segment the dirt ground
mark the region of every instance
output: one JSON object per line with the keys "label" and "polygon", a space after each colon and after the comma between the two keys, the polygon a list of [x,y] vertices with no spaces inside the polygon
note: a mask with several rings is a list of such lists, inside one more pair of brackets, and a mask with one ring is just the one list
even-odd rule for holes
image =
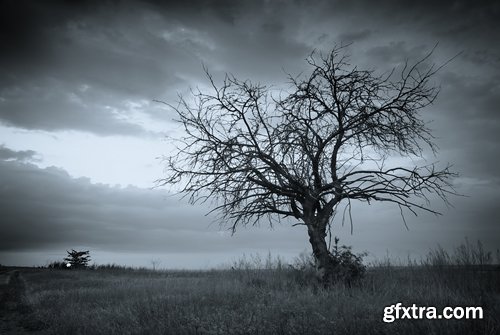
{"label": "dirt ground", "polygon": [[0,334],[4,335],[25,334],[43,334],[43,332],[33,319],[31,318],[32,310],[24,303],[23,299],[25,292],[25,287],[23,278],[19,270],[7,269],[0,269]]}

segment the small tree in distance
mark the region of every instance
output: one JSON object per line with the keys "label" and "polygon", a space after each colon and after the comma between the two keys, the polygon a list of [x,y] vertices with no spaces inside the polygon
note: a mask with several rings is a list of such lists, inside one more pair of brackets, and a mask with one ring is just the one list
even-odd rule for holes
{"label": "small tree in distance", "polygon": [[313,53],[307,60],[311,71],[298,77],[289,76],[290,88],[275,95],[268,87],[246,81],[241,81],[228,74],[219,87],[206,69],[213,92],[193,92],[194,104],[181,96],[178,106],[167,105],[174,109],[187,135],[179,140],[176,153],[166,159],[166,177],[160,180],[161,185],[178,184],[191,203],[212,201],[222,223],[230,224],[233,234],[239,225],[256,224],[264,219],[271,224],[284,218],[291,218],[291,225],[304,225],[323,280],[327,283],[333,282],[340,262],[329,249],[326,238],[333,219],[340,210],[343,219],[350,216],[352,201],[370,202],[375,201],[388,202],[398,206],[404,219],[404,208],[416,215],[418,210],[439,214],[430,207],[431,194],[447,202],[447,195],[454,192],[450,181],[455,174],[446,167],[440,169],[433,163],[416,166],[389,164],[392,157],[406,158],[410,163],[412,158],[423,158],[425,147],[436,150],[430,131],[418,112],[433,103],[439,90],[429,82],[438,69],[433,66],[423,69],[432,52],[413,65],[405,64],[397,77],[394,72],[383,77],[377,76],[373,71],[359,70],[348,63],[349,58],[340,47],[325,55]]}
{"label": "small tree in distance", "polygon": [[89,263],[91,259],[90,258],[89,251],[77,251],[73,249],[71,251],[67,251],[68,255],[64,260],[65,261],[68,268],[87,268]]}

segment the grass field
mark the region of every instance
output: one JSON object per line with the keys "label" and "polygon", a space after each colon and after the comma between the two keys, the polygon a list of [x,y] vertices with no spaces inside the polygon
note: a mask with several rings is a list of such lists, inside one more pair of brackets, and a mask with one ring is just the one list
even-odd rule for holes
{"label": "grass field", "polygon": [[[19,323],[29,332],[48,334],[498,334],[500,329],[500,272],[497,265],[475,265],[443,263],[446,254],[435,252],[427,263],[394,266],[386,262],[370,268],[364,278],[350,289],[340,284],[328,290],[317,284],[313,275],[271,263],[260,269],[241,262],[235,269],[204,271],[154,271],[107,267],[94,270],[73,270],[21,269],[18,284],[23,291],[22,304],[24,311]],[[485,312],[482,320],[396,320],[391,323],[383,323],[384,307],[400,302],[405,306],[435,306],[439,310],[446,306],[481,306]]]}

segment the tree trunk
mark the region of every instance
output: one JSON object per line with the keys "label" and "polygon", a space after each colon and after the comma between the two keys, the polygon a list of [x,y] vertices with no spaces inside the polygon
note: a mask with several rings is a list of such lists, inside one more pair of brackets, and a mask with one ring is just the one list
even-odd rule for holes
{"label": "tree trunk", "polygon": [[327,286],[331,284],[335,281],[335,274],[337,263],[333,257],[328,249],[326,241],[326,225],[319,222],[315,222],[311,224],[307,224],[308,229],[309,241],[312,247],[313,253],[316,259],[317,263],[317,267],[318,273],[324,285]]}

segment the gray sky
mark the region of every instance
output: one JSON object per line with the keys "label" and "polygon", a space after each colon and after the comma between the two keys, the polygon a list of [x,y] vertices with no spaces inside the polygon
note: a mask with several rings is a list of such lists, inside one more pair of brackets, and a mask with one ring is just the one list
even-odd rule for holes
{"label": "gray sky", "polygon": [[163,1],[81,1],[75,4],[65,1],[2,1],[0,7],[0,167],[0,264],[36,265],[64,257],[66,248],[89,248],[97,264],[112,262],[135,265],[149,265],[152,259],[162,260],[162,266],[191,268],[212,266],[238,258],[244,254],[273,252],[289,259],[308,248],[306,232],[299,227],[279,226],[270,231],[267,227],[241,229],[233,237],[204,215],[210,208],[189,205],[164,189],[151,189],[155,180],[162,177],[161,157],[172,150],[164,135],[179,135],[172,112],[153,99],[176,102],[178,92],[185,95],[191,87],[207,88],[202,66],[206,65],[216,79],[228,71],[240,78],[278,86],[286,81],[286,73],[297,74],[306,69],[304,60],[312,50],[329,51],[335,44],[350,43],[351,62],[360,67],[382,72],[422,57],[439,43],[430,60],[439,65],[459,55],[434,78],[441,91],[436,103],[425,111],[424,118],[430,121],[440,150],[430,161],[449,162],[460,175],[454,182],[458,192],[468,196],[449,199],[455,207],[449,209],[438,203],[432,205],[444,213],[439,217],[424,214],[407,218],[409,231],[403,226],[397,207],[354,205],[354,235],[337,221],[334,226],[343,243],[353,245],[356,251],[368,250],[372,256],[383,257],[386,252],[405,258],[407,254],[419,257],[438,243],[447,247],[458,245],[466,236],[471,240],[481,239],[491,251],[500,247],[500,227],[497,207],[500,202],[500,180],[498,146],[500,138],[500,30],[496,19],[500,16],[500,5],[494,2],[436,1],[184,1],[180,4]]}

